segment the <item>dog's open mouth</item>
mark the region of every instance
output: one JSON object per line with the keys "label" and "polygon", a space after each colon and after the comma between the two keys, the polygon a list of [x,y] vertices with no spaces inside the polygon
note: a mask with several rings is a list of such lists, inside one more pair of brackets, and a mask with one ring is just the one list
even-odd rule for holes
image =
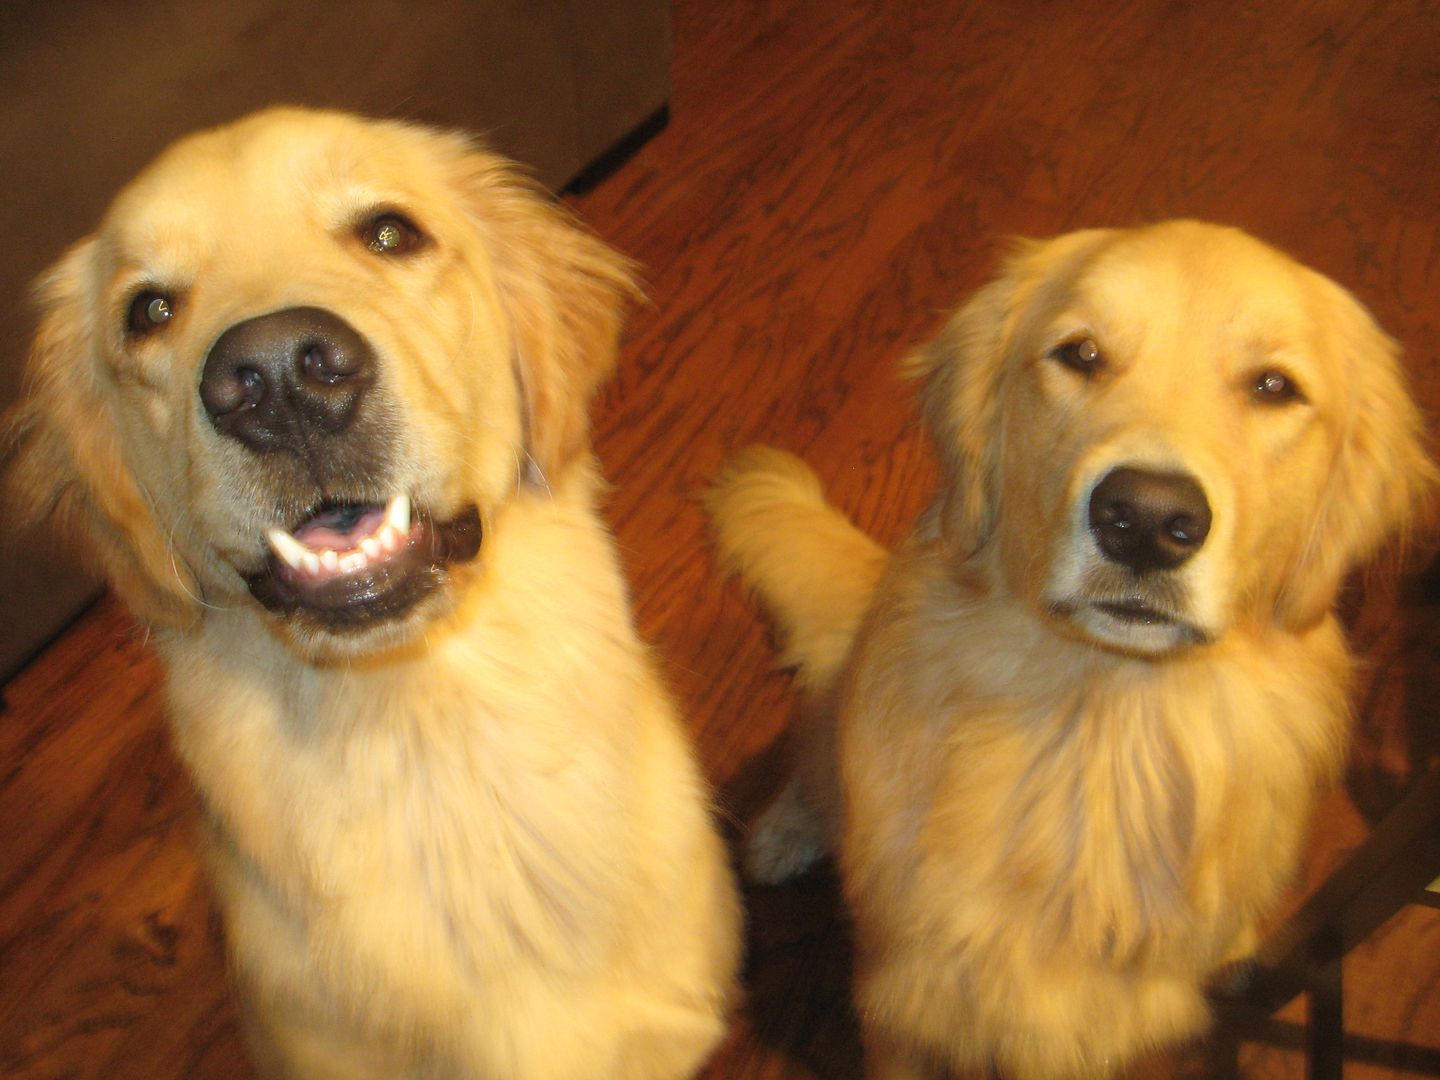
{"label": "dog's open mouth", "polygon": [[307,612],[332,629],[355,628],[402,615],[441,584],[448,565],[473,559],[479,550],[481,527],[477,508],[470,506],[448,521],[438,522],[422,509],[413,509],[408,495],[398,494],[384,504],[339,502],[324,505],[289,530],[274,528],[266,535],[270,553],[261,572],[247,579],[252,594],[268,609],[281,613]]}

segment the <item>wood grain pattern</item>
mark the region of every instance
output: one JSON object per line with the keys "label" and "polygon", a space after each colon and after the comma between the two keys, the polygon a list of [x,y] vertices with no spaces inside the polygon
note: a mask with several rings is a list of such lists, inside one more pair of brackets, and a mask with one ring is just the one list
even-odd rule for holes
{"label": "wood grain pattern", "polygon": [[[711,566],[695,494],[729,453],[756,439],[789,447],[813,462],[838,502],[884,541],[901,537],[936,475],[896,365],[989,270],[1002,237],[1190,214],[1237,223],[1350,285],[1405,345],[1419,395],[1433,414],[1440,397],[1440,7],[1430,3],[1326,0],[1191,4],[1146,0],[1043,0],[1021,4],[873,3],[856,0],[678,0],[671,127],[575,206],[596,229],[643,264],[652,301],[633,315],[620,373],[595,410],[596,445],[615,488],[608,507],[633,585],[639,623],[662,655],[736,832],[767,784],[793,699],[754,610]],[[165,745],[154,661],[124,613],[106,599],[8,688],[0,728],[0,1076],[18,1078],[248,1078],[223,975],[222,943],[190,845],[195,800]],[[859,1052],[848,1004],[845,921],[824,871],[786,889],[752,890],[748,999],[709,1077],[775,1079],[856,1077]],[[1328,800],[1307,861],[1307,883],[1338,862],[1414,771],[1440,759],[1440,600],[1380,586],[1355,597],[1352,626],[1367,659],[1351,785]],[[1440,912],[1417,907],[1395,919],[1347,962],[1349,1029],[1367,1041],[1346,1076],[1411,1080],[1427,1060],[1390,1043],[1440,1050]],[[1304,1065],[1293,1048],[1253,1044],[1242,1058],[1248,1077],[1297,1080]],[[1198,1058],[1181,1056],[1141,1070],[1146,1077],[1200,1076]]]}

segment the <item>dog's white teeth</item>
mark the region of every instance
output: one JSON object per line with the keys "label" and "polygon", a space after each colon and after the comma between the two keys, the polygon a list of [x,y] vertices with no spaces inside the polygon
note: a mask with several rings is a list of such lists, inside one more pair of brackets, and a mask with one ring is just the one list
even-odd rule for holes
{"label": "dog's white teeth", "polygon": [[296,570],[301,570],[306,561],[306,556],[311,554],[303,544],[283,529],[273,528],[267,532],[267,539],[272,550],[285,564]]}
{"label": "dog's white teeth", "polygon": [[336,550],[328,548],[313,548],[292,534],[278,527],[268,530],[266,535],[269,546],[278,559],[293,570],[311,577],[318,578],[358,572],[402,550],[408,542],[411,528],[412,507],[408,494],[398,494],[388,502],[380,525],[368,536],[361,538],[350,550]]}
{"label": "dog's white teeth", "polygon": [[411,502],[408,494],[402,493],[393,497],[387,505],[384,518],[384,527],[391,528],[402,537],[409,533],[411,524]]}

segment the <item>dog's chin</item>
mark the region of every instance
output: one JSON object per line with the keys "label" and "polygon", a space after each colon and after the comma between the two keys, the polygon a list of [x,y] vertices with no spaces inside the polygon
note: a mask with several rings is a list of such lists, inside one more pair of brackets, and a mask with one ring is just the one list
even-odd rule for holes
{"label": "dog's chin", "polygon": [[251,595],[271,614],[280,633],[297,652],[320,660],[350,657],[402,646],[451,607],[456,567],[476,559],[482,532],[478,507],[470,506],[441,521],[423,509],[410,510],[408,498],[400,496],[385,504],[333,503],[316,509],[290,530],[270,530],[269,551],[258,572],[246,577]]}
{"label": "dog's chin", "polygon": [[1049,601],[1049,614],[1063,622],[1067,629],[1088,642],[1108,650],[1149,658],[1158,658],[1209,643],[1213,636],[1209,631],[1170,608],[1132,597],[1110,599],[1074,598]]}

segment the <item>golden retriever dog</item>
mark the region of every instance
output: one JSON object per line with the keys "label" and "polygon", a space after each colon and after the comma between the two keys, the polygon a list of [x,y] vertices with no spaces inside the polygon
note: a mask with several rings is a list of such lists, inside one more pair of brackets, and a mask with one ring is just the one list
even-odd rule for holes
{"label": "golden retriever dog", "polygon": [[594,508],[601,485],[587,439],[587,399],[616,361],[618,323],[633,287],[626,263],[520,180],[511,166],[454,134],[330,113],[277,108],[180,141],[119,195],[95,234],[74,247],[44,279],[29,395],[8,422],[10,475],[20,509],[78,533],[163,656],[174,740],[202,795],[208,856],[254,1057],[268,1077],[431,1079],[683,1078],[696,1072],[725,1031],[738,951],[738,898],[697,765],[654,665],[633,629],[612,540]]}
{"label": "golden retriever dog", "polygon": [[1100,1077],[1204,1029],[1206,977],[1250,953],[1294,870],[1317,789],[1335,778],[1343,757],[1351,661],[1332,607],[1343,577],[1407,524],[1436,478],[1392,343],[1343,289],[1239,231],[1183,220],[1132,231],[1086,231],[1021,246],[911,366],[925,380],[924,413],[942,464],[943,489],[902,546],[890,556],[825,503],[814,475],[794,457],[769,449],[747,451],[721,478],[708,497],[721,553],[775,617],[790,663],[799,667],[811,725],[800,771],[756,826],[747,859],[755,876],[778,881],[834,845],[857,929],[857,998],[870,1077]]}

